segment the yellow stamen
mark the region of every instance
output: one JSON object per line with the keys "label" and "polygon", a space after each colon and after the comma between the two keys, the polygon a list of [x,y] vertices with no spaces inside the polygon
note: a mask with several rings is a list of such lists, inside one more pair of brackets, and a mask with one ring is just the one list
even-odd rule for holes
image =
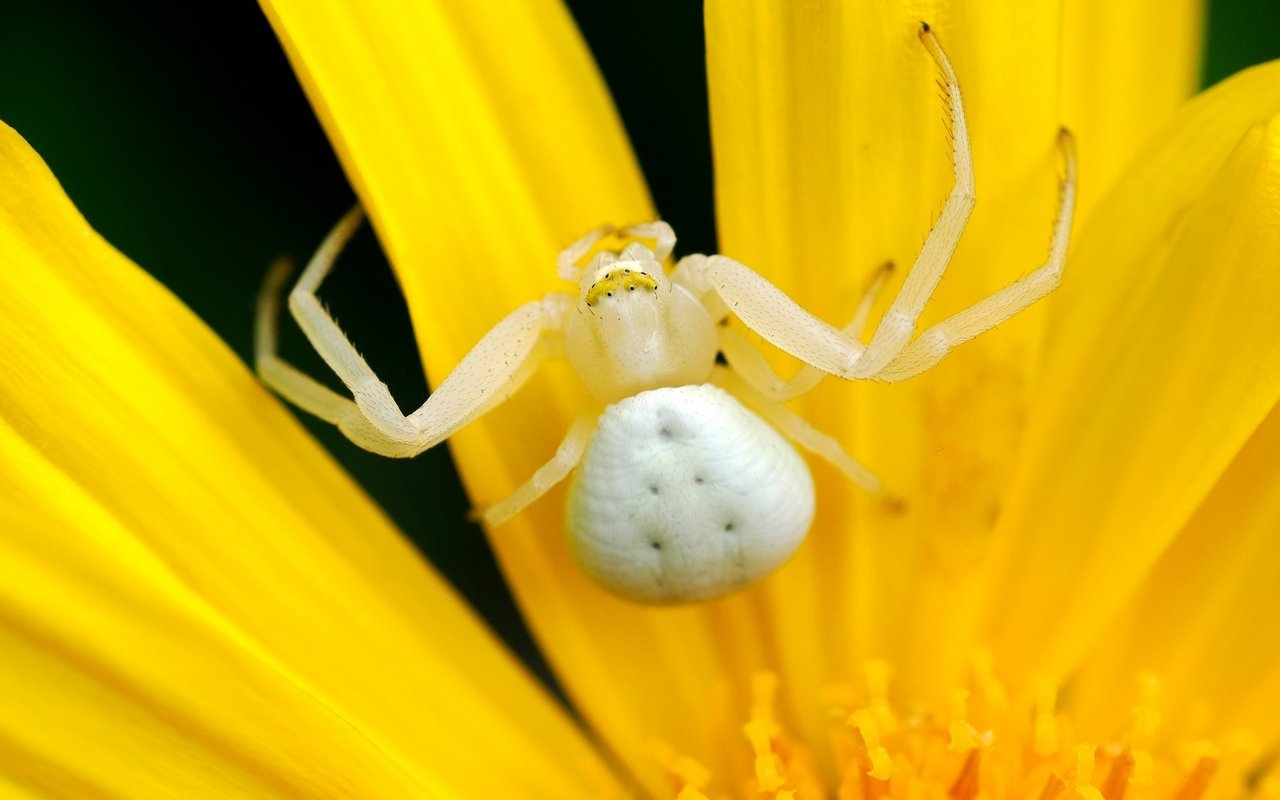
{"label": "yellow stamen", "polygon": [[1114,761],[1102,789],[1102,795],[1108,800],[1122,800],[1132,779],[1135,768],[1135,759],[1133,751],[1125,751]]}
{"label": "yellow stamen", "polygon": [[782,767],[780,759],[771,750],[771,725],[754,720],[744,725],[744,730],[755,754],[754,767],[755,777],[762,791],[776,790],[786,783],[782,775]]}
{"label": "yellow stamen", "polygon": [[650,754],[663,768],[677,786],[699,790],[706,788],[711,778],[710,771],[695,759],[679,753],[665,741],[655,740],[649,744]]}
{"label": "yellow stamen", "polygon": [[[1132,755],[1131,782],[1136,785],[1149,785],[1154,781],[1152,758],[1148,750],[1151,745],[1161,719],[1158,707],[1158,703],[1161,686],[1158,677],[1145,671],[1138,676],[1139,701],[1134,705],[1132,730],[1129,737]],[[1106,794],[1107,800],[1114,800],[1110,794]]]}
{"label": "yellow stamen", "polygon": [[1091,784],[1095,762],[1096,746],[1087,744],[1081,744],[1073,748],[1076,756],[1075,773],[1075,784],[1077,788]]}
{"label": "yellow stamen", "polygon": [[980,649],[973,651],[970,657],[970,666],[973,676],[973,680],[984,704],[992,713],[1001,714],[1008,706],[1008,697],[1003,686],[995,676],[992,657],[988,651]]}
{"label": "yellow stamen", "polygon": [[880,743],[880,733],[873,712],[868,709],[860,709],[851,716],[850,723],[858,728],[864,742],[872,767],[867,773],[880,781],[886,781],[893,774],[894,764],[887,751]]}
{"label": "yellow stamen", "polygon": [[1056,800],[1059,796],[1067,787],[1066,781],[1056,775],[1051,774],[1048,778],[1039,796],[1038,800]]}
{"label": "yellow stamen", "polygon": [[1217,769],[1218,763],[1217,758],[1205,756],[1199,759],[1195,767],[1174,796],[1172,800],[1201,800],[1209,784]]}
{"label": "yellow stamen", "polygon": [[1091,744],[1081,744],[1073,748],[1076,756],[1075,777],[1075,791],[1086,800],[1103,800],[1103,796],[1097,788],[1092,785],[1092,780],[1096,758],[1096,746]]}
{"label": "yellow stamen", "polygon": [[1057,731],[1057,724],[1055,716],[1056,690],[1054,683],[1046,679],[1041,679],[1037,684],[1034,715],[1034,753],[1045,758],[1058,752]]}
{"label": "yellow stamen", "polygon": [[1148,751],[1135,749],[1132,754],[1134,761],[1131,783],[1140,786],[1147,786],[1153,784],[1155,780],[1154,773],[1154,761],[1152,756]]}
{"label": "yellow stamen", "polygon": [[1160,683],[1157,677],[1149,673],[1142,673],[1139,677],[1139,693],[1140,699],[1134,708],[1134,716],[1133,731],[1131,735],[1134,746],[1149,747],[1153,736],[1160,722],[1160,716],[1157,704],[1160,687]]}
{"label": "yellow stamen", "polygon": [[752,690],[753,702],[750,721],[742,727],[755,753],[754,768],[755,776],[761,791],[776,791],[786,784],[782,761],[773,750],[773,744],[780,731],[773,715],[773,704],[777,686],[777,678],[771,673],[759,673],[752,678]]}
{"label": "yellow stamen", "polygon": [[948,749],[955,752],[965,752],[977,746],[978,742],[977,731],[967,720],[967,703],[970,693],[966,690],[960,689],[953,694],[952,717],[950,725],[950,741],[948,745]]}
{"label": "yellow stamen", "polygon": [[980,750],[973,748],[969,753],[959,774],[948,791],[948,795],[955,800],[973,800],[980,791]]}
{"label": "yellow stamen", "polygon": [[877,659],[867,661],[864,666],[869,701],[868,707],[874,716],[881,730],[887,733],[897,728],[897,721],[888,699],[888,687],[891,670],[887,661]]}
{"label": "yellow stamen", "polygon": [[1201,739],[1187,742],[1180,746],[1177,753],[1179,759],[1184,765],[1191,766],[1197,765],[1205,759],[1217,760],[1221,755],[1221,749],[1216,742]]}
{"label": "yellow stamen", "polygon": [[[1242,787],[1265,746],[1245,731],[1171,747],[1155,732],[1155,679],[1143,678],[1137,703],[1116,702],[1122,735],[1113,741],[1083,742],[1075,738],[1070,705],[1059,709],[1055,683],[1038,681],[1024,706],[1004,707],[986,701],[999,695],[980,688],[990,671],[974,669],[968,686],[953,690],[947,714],[918,706],[887,729],[874,707],[888,708],[888,668],[879,661],[866,664],[866,689],[838,685],[826,695],[833,705],[827,714],[834,774],[824,771],[808,749],[783,728],[778,679],[766,672],[752,678],[750,716],[743,728],[755,757],[751,779],[728,783],[741,793],[713,790],[701,765],[660,748],[655,751],[677,782],[682,800],[746,798],[772,800],[1215,800],[1231,795],[1210,787],[1214,780],[1226,787]],[[1280,782],[1278,778],[1259,795],[1280,800]],[[1126,731],[1124,708],[1136,709]],[[1145,779],[1152,788],[1132,789]]]}

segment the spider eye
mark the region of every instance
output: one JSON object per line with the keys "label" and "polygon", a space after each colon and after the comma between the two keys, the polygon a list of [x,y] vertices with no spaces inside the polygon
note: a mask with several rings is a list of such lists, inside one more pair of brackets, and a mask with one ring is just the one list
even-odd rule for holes
{"label": "spider eye", "polygon": [[608,272],[604,275],[594,284],[588,288],[584,299],[589,305],[593,304],[603,297],[612,297],[615,290],[633,292],[642,289],[656,292],[658,285],[658,281],[647,273],[626,269]]}

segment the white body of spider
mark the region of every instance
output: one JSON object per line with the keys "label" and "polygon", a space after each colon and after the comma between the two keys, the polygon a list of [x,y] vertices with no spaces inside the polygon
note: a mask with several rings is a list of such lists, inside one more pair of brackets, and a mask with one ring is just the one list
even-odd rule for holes
{"label": "white body of spider", "polygon": [[[787,440],[824,459],[868,491],[880,491],[877,479],[829,436],[816,430],[783,403],[812,389],[826,373],[849,379],[902,380],[924,372],[954,347],[1026,308],[1057,286],[1065,260],[1075,196],[1074,149],[1065,129],[1058,138],[1066,172],[1046,264],[976,304],[916,334],[916,323],[956,247],[975,200],[964,106],[953,69],[927,24],[919,34],[943,77],[951,123],[956,183],[905,282],[866,344],[859,338],[887,269],[874,274],[850,322],[841,330],[811,315],[756,272],[727,256],[687,255],[668,275],[663,265],[676,244],[671,227],[659,221],[619,229],[622,247],[599,250],[612,228],[597,229],[566,249],[556,262],[560,277],[578,284],[577,294],[556,293],[521,307],[499,322],[450,373],[420,408],[406,416],[320,303],[315,292],[362,218],[358,208],[344,217],[322,245],[288,297],[291,312],[311,342],[353,395],[348,399],[306,377],[275,354],[279,296],[287,270],[272,269],[259,304],[256,363],[263,380],[300,407],[334,423],[358,445],[389,456],[410,457],[442,441],[513,393],[547,354],[567,359],[594,400],[574,422],[554,456],[524,484],[480,514],[490,526],[509,519],[577,469],[567,500],[566,525],[571,550],[585,571],[614,593],[645,603],[681,603],[717,597],[759,580],[782,564],[804,540],[813,518],[815,498],[808,466]],[[719,324],[732,317],[805,364],[788,382],[778,378],[754,344],[735,325]]]}
{"label": "white body of spider", "polygon": [[647,390],[610,405],[602,414],[571,486],[566,509],[566,526],[572,551],[582,568],[603,585],[633,600],[654,603],[686,602],[719,596],[767,575],[787,560],[804,539],[814,514],[814,488],[807,464],[783,436],[718,386],[701,384]]}

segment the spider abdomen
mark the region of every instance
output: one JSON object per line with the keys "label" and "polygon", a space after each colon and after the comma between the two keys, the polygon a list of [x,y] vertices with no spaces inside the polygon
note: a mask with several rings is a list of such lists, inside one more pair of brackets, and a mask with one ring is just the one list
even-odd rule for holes
{"label": "spider abdomen", "polygon": [[681,603],[718,597],[754,582],[783,564],[804,539],[813,518],[815,489],[805,461],[777,431],[720,388],[710,385],[690,385],[649,390],[610,405],[601,415],[569,493],[566,524],[571,549],[585,571],[608,588],[631,599],[649,603]]}

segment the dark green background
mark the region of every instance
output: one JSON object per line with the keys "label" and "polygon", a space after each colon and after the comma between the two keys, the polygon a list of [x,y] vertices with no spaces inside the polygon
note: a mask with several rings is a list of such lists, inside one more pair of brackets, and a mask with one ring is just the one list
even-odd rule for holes
{"label": "dark green background", "polygon": [[[0,26],[0,118],[17,129],[43,156],[94,227],[140,265],[154,273],[247,359],[251,351],[253,303],[266,263],[282,252],[307,256],[354,197],[265,20],[252,2],[14,3],[10,0]],[[612,89],[659,208],[680,234],[682,251],[715,250],[700,4],[689,0],[665,0],[626,4],[577,1],[569,3]],[[468,505],[444,447],[407,462],[383,459],[354,447],[327,425],[303,420],[517,651],[547,677],[478,529],[464,521]],[[324,288],[338,317],[404,406],[415,407],[427,394],[403,300],[371,236],[366,233]],[[1210,4],[1205,85],[1244,67],[1280,56],[1280,1],[1225,0]],[[289,357],[317,377],[328,373],[298,335],[285,334],[284,349]]]}

